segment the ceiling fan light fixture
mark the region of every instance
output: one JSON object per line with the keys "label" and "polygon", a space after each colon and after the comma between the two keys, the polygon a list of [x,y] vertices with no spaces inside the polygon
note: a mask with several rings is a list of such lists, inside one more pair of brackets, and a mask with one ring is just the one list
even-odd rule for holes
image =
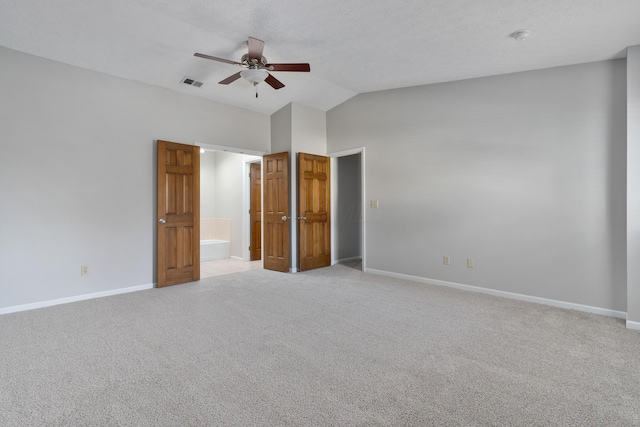
{"label": "ceiling fan light fixture", "polygon": [[267,71],[263,69],[247,69],[240,72],[241,77],[242,77],[246,80],[255,85],[259,83],[264,81],[269,75]]}

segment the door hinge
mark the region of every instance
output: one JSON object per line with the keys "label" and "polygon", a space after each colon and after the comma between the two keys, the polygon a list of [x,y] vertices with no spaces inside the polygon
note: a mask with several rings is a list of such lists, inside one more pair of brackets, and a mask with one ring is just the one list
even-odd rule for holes
{"label": "door hinge", "polygon": [[251,246],[249,246],[248,250],[251,251]]}

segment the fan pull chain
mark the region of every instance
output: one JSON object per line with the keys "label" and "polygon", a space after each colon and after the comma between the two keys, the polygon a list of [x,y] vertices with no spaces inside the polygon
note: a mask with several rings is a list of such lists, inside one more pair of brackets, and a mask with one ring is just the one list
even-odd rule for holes
{"label": "fan pull chain", "polygon": [[253,83],[254,87],[255,95],[256,98],[258,98],[257,83]]}

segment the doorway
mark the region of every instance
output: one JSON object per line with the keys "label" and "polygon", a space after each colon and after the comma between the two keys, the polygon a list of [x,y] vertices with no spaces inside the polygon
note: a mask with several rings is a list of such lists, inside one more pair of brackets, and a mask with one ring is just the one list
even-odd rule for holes
{"label": "doorway", "polygon": [[366,272],[365,247],[365,211],[364,148],[358,148],[353,150],[331,153],[332,161],[332,181],[335,189],[332,193],[333,234],[332,241],[332,264],[343,264]]}
{"label": "doorway", "polygon": [[250,198],[250,183],[249,170],[251,164],[261,165],[261,156],[234,152],[226,149],[217,149],[203,148],[200,155],[201,184],[200,188],[201,210],[201,278],[209,277],[262,268],[262,261],[251,262],[250,253],[251,223],[249,214]]}

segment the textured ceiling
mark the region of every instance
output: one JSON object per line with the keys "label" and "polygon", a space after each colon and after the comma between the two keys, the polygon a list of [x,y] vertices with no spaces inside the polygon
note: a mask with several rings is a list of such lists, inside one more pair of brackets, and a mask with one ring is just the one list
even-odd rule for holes
{"label": "textured ceiling", "polygon": [[[640,0],[325,0],[319,1],[281,0],[248,0],[228,1],[204,0],[1,0],[0,5],[0,46],[74,65],[269,114],[292,101],[325,111],[360,93],[624,57],[627,46],[640,44]],[[244,43],[249,35],[266,41],[264,53],[269,62],[310,62],[311,73],[273,73],[287,86],[277,92],[265,84],[259,84],[260,98],[255,99],[251,85],[241,79],[226,87],[216,83],[241,69],[235,66],[194,57],[192,53],[199,52],[238,61],[246,49]],[[532,30],[531,38],[517,43],[508,35],[522,28]],[[186,76],[205,82],[199,89],[179,82]]]}

